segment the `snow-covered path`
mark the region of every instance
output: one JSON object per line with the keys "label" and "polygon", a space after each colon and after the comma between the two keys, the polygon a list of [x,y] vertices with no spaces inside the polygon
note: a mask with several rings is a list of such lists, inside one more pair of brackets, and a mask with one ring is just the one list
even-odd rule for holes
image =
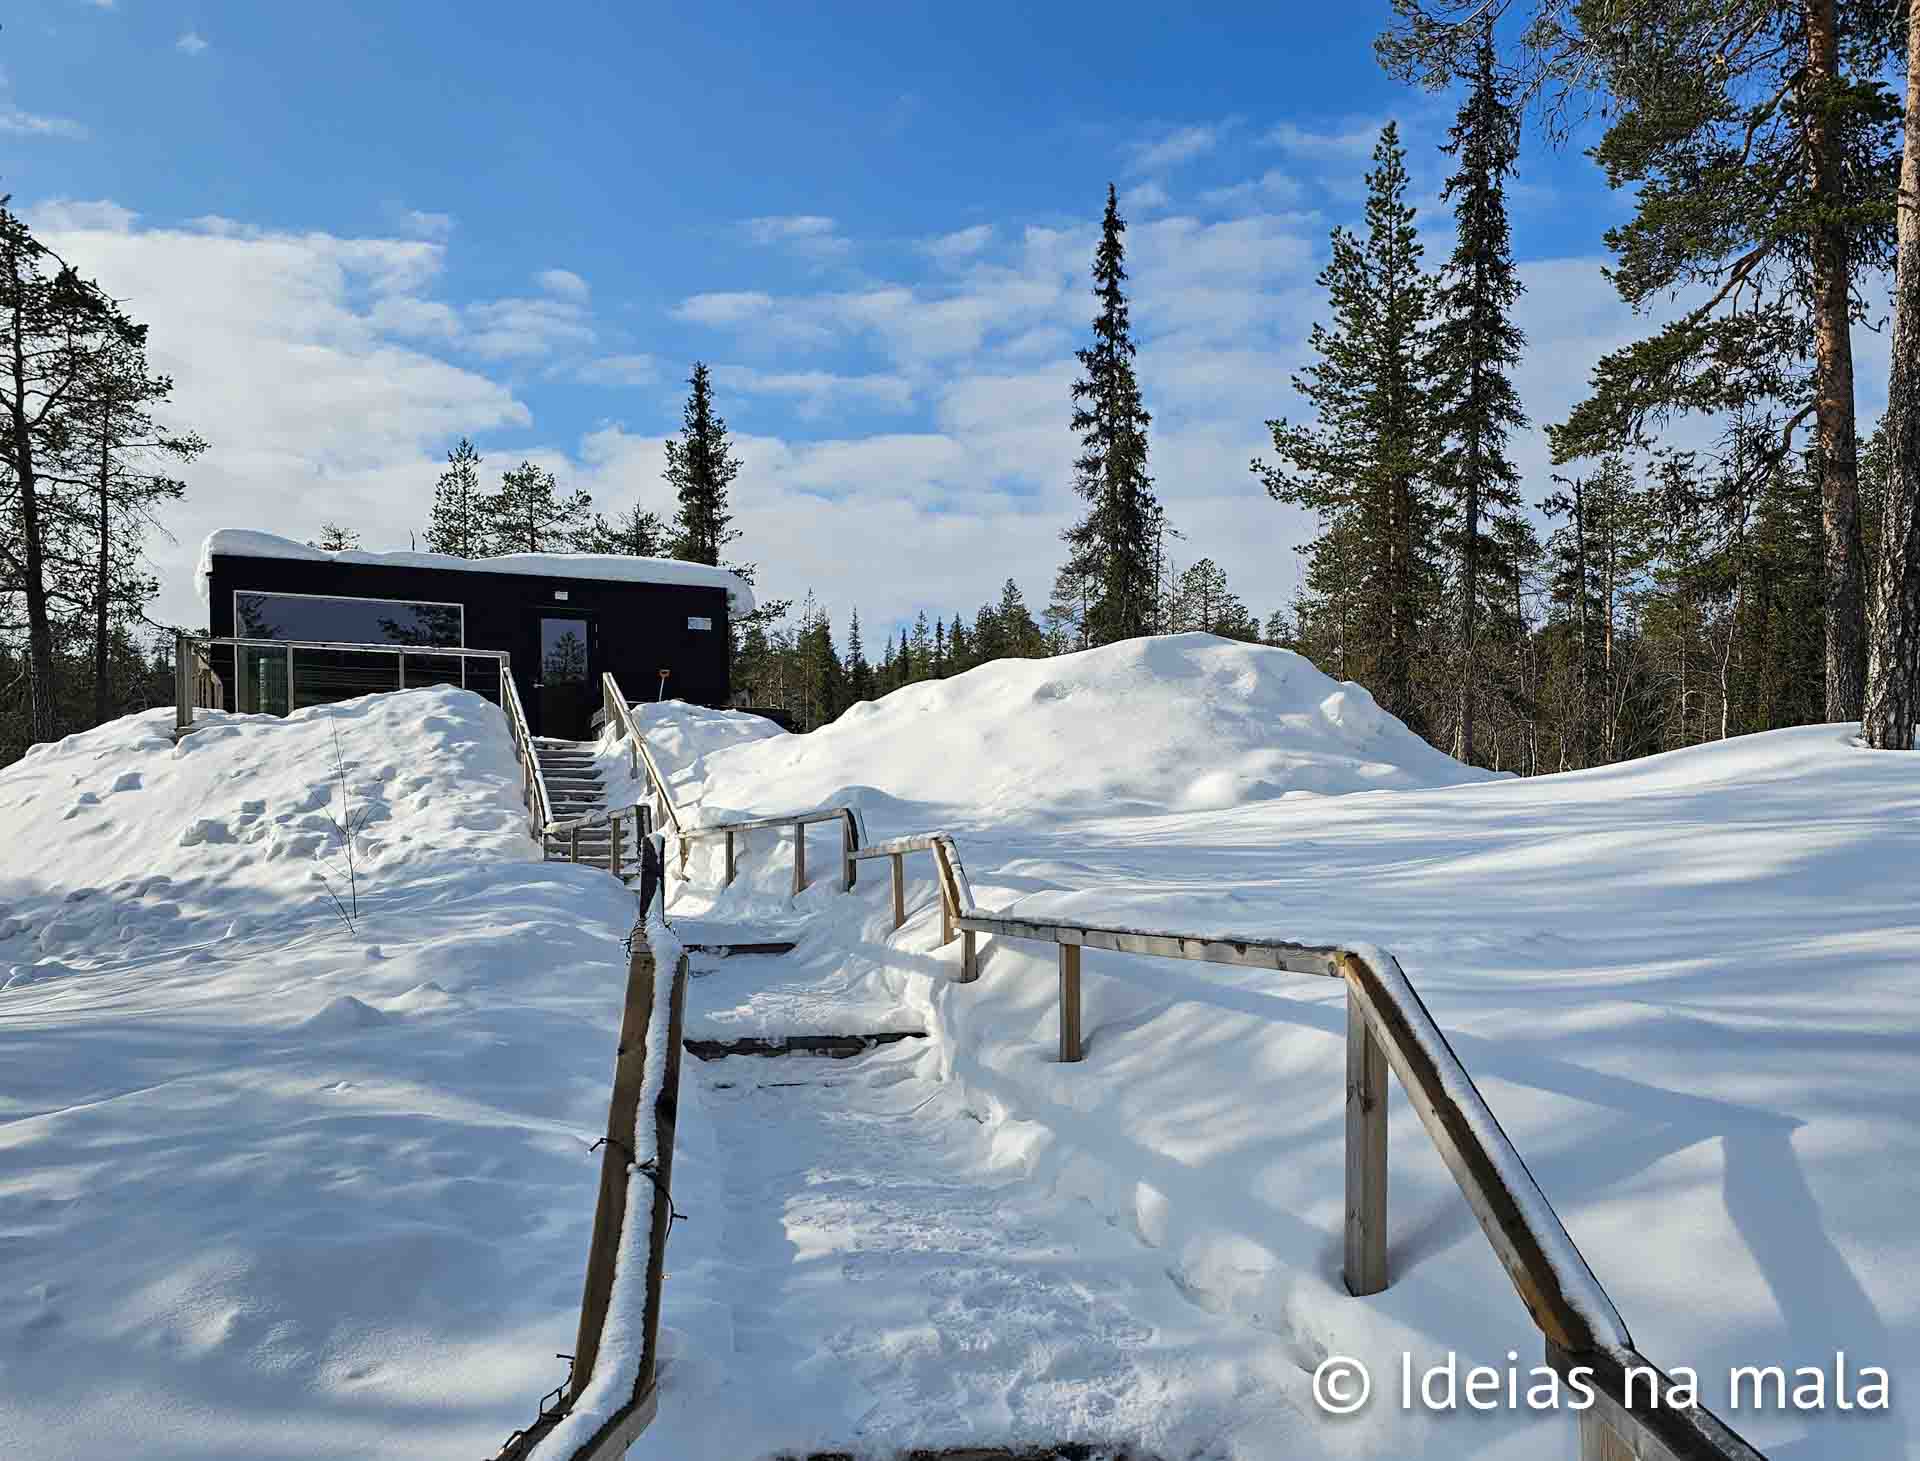
{"label": "snow-covered path", "polygon": [[[1194,1387],[1221,1384],[1252,1341],[1268,1366],[1305,1376],[1319,1355],[1285,1336],[1261,1333],[1196,1307],[1137,1231],[1105,1220],[1080,1199],[1028,1182],[1016,1154],[949,1081],[938,1081],[932,1052],[912,1040],[851,1059],[739,1057],[685,1065],[682,1101],[697,1111],[704,1168],[696,1199],[685,1185],[675,1195],[691,1215],[674,1236],[669,1268],[696,1289],[725,1351],[690,1354],[671,1338],[665,1382],[680,1395],[638,1445],[636,1455],[750,1456],[883,1448],[1149,1442],[1159,1454],[1210,1454],[1220,1435],[1167,1434],[1169,1374],[1190,1377],[1176,1409],[1191,1417]],[[1301,1426],[1292,1386],[1256,1393],[1249,1373],[1230,1426],[1284,1434]],[[689,1397],[682,1358],[715,1386],[711,1396]]]}

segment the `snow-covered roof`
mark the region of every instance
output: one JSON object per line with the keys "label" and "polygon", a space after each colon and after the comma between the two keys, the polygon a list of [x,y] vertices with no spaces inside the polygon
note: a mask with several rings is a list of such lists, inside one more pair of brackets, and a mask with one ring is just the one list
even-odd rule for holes
{"label": "snow-covered roof", "polygon": [[756,605],[751,589],[740,577],[724,569],[680,560],[613,554],[561,553],[519,553],[476,559],[419,551],[369,552],[354,550],[329,552],[301,542],[258,531],[223,529],[209,534],[202,544],[195,575],[196,589],[203,602],[207,600],[213,555],[272,559],[331,560],[345,563],[624,582],[725,588],[732,614],[750,613]]}

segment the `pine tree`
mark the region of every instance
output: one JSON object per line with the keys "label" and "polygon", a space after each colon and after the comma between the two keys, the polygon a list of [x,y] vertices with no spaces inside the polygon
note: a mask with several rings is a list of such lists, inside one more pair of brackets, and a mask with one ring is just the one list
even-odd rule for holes
{"label": "pine tree", "polygon": [[1199,632],[1233,638],[1258,639],[1259,628],[1240,599],[1231,590],[1225,573],[1211,558],[1203,558],[1184,571],[1178,579],[1170,596],[1168,632]]}
{"label": "pine tree", "polygon": [[426,539],[428,551],[465,558],[484,556],[490,535],[483,511],[484,498],[479,479],[480,453],[464,435],[448,455],[448,465],[437,481]]}
{"label": "pine tree", "polygon": [[1090,631],[1092,600],[1096,590],[1092,575],[1079,570],[1071,559],[1056,575],[1050,599],[1044,615],[1047,641],[1053,654],[1070,653],[1088,648],[1091,644]]}
{"label": "pine tree", "polygon": [[[1398,129],[1390,121],[1382,131],[1367,178],[1366,241],[1340,227],[1332,232],[1332,259],[1318,279],[1328,291],[1332,325],[1315,324],[1310,342],[1319,359],[1292,382],[1319,417],[1314,427],[1268,421],[1280,466],[1252,463],[1273,498],[1318,512],[1322,531],[1309,548],[1309,582],[1324,599],[1342,599],[1342,657],[1389,711],[1420,733],[1427,721],[1416,695],[1416,657],[1438,595],[1438,534],[1445,514],[1433,476],[1443,425],[1434,393],[1433,282],[1424,274]],[[1348,633],[1344,596],[1351,594],[1352,633]]]}
{"label": "pine tree", "polygon": [[1622,299],[1639,313],[1680,295],[1690,306],[1657,333],[1609,353],[1594,370],[1591,393],[1553,434],[1557,461],[1599,455],[1681,413],[1719,414],[1771,402],[1773,460],[1785,461],[1809,419],[1820,467],[1826,550],[1826,718],[1845,721],[1859,716],[1865,677],[1864,587],[1859,507],[1852,328],[1867,313],[1861,282],[1892,265],[1900,109],[1882,79],[1899,66],[1895,6],[1885,0],[1785,0],[1738,6],[1719,0],[1633,0],[1556,15],[1530,40],[1552,51],[1577,28],[1584,86],[1597,83],[1609,98],[1607,131],[1593,152],[1613,187],[1632,191],[1635,217],[1605,234],[1616,261],[1609,273]]}
{"label": "pine tree", "polygon": [[582,489],[561,496],[554,474],[524,460],[519,467],[503,474],[500,491],[483,499],[481,514],[488,527],[488,550],[493,555],[521,552],[550,553],[577,551],[592,531],[590,495]]}
{"label": "pine tree", "polygon": [[320,537],[316,540],[308,540],[308,546],[328,552],[354,551],[360,548],[360,535],[357,530],[346,528],[330,519],[322,522]]}
{"label": "pine tree", "polygon": [[[1475,710],[1481,676],[1482,642],[1489,629],[1518,632],[1505,610],[1519,566],[1511,553],[1525,538],[1500,526],[1522,521],[1518,473],[1507,452],[1507,436],[1527,421],[1509,374],[1520,360],[1525,338],[1510,318],[1523,288],[1515,272],[1503,186],[1518,157],[1519,119],[1497,82],[1492,16],[1483,20],[1470,87],[1443,151],[1457,160],[1457,170],[1446,182],[1442,198],[1453,200],[1457,241],[1437,289],[1434,346],[1448,445],[1441,459],[1441,475],[1455,511],[1448,544],[1457,567],[1459,704],[1453,754],[1465,763],[1475,761]],[[1495,662],[1504,662],[1507,648],[1496,638],[1488,653]]]}
{"label": "pine tree", "polygon": [[113,661],[129,626],[145,618],[145,607],[158,594],[158,582],[143,566],[146,537],[158,505],[184,497],[187,485],[168,471],[191,462],[208,446],[197,434],[172,432],[155,423],[151,409],[171,399],[172,379],[152,374],[146,356],[146,328],[121,319],[100,334],[87,356],[85,373],[72,398],[70,429],[61,445],[58,486],[81,493],[76,502],[86,521],[72,524],[81,540],[91,536],[90,614],[92,637],[93,722],[102,723],[114,714]]}
{"label": "pine tree", "polygon": [[1084,517],[1063,535],[1072,552],[1064,572],[1087,581],[1092,595],[1080,628],[1086,643],[1105,644],[1151,632],[1154,608],[1157,505],[1146,469],[1150,418],[1142,403],[1132,364],[1136,349],[1131,335],[1122,234],[1127,226],[1118,213],[1116,191],[1110,183],[1102,231],[1092,270],[1101,311],[1093,322],[1094,344],[1077,352],[1084,374],[1073,386],[1072,429],[1080,435],[1082,452],[1075,463],[1075,491],[1090,504]]}
{"label": "pine tree", "polygon": [[731,450],[725,422],[713,409],[710,373],[705,363],[695,361],[689,378],[690,394],[683,411],[683,424],[679,439],[666,442],[666,480],[679,502],[674,519],[673,553],[678,559],[718,566],[722,549],[741,535],[730,527],[729,491],[741,467]]}
{"label": "pine tree", "polygon": [[191,459],[204,444],[155,432],[145,413],[168,398],[172,383],[147,371],[146,328],[131,319],[119,304],[43,245],[0,195],[0,600],[25,612],[26,645],[15,670],[26,686],[28,709],[22,735],[29,743],[51,740],[76,706],[62,692],[60,662],[64,645],[92,639],[96,708],[105,696],[117,618],[129,617],[157,591],[137,559],[151,502],[178,495],[175,483],[151,467]]}
{"label": "pine tree", "polygon": [[659,514],[636,504],[611,524],[597,512],[579,541],[580,551],[643,557],[667,556],[669,540],[666,524]]}

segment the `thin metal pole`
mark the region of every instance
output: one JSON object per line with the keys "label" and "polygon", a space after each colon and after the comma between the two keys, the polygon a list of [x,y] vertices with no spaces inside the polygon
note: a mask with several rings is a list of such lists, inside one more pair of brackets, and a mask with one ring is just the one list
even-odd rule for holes
{"label": "thin metal pole", "polygon": [[795,852],[793,892],[796,897],[806,889],[806,861],[805,822],[794,822]]}

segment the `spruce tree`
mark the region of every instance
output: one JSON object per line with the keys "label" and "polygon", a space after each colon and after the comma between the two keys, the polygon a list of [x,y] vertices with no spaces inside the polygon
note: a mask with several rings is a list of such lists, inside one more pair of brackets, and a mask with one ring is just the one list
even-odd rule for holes
{"label": "spruce tree", "polygon": [[1434,476],[1444,425],[1435,393],[1432,329],[1433,285],[1422,267],[1408,177],[1394,122],[1381,133],[1367,178],[1366,240],[1341,227],[1332,232],[1332,259],[1318,278],[1328,293],[1331,325],[1316,324],[1309,339],[1318,360],[1292,382],[1318,415],[1314,426],[1268,421],[1279,464],[1252,463],[1273,498],[1317,512],[1322,531],[1309,547],[1308,581],[1322,597],[1341,600],[1341,676],[1359,678],[1390,712],[1422,734],[1427,722],[1416,694],[1416,659],[1439,592],[1438,536],[1445,514]]}
{"label": "spruce tree", "polygon": [[730,527],[729,491],[741,467],[731,450],[725,422],[713,409],[710,373],[705,363],[695,361],[689,378],[690,394],[683,410],[683,424],[678,440],[667,440],[665,477],[678,502],[674,523],[673,556],[682,560],[719,566],[721,549],[740,535]]}
{"label": "spruce tree", "polygon": [[1047,651],[1044,637],[1027,606],[1022,591],[1013,578],[1009,577],[1003,582],[1000,599],[992,611],[1000,644],[996,657],[1035,658],[1044,656]]}
{"label": "spruce tree", "polygon": [[464,558],[484,556],[490,532],[483,515],[485,497],[478,480],[481,455],[465,436],[448,454],[448,465],[437,481],[429,526],[425,534],[428,551]]}
{"label": "spruce tree", "polygon": [[[1490,628],[1518,632],[1505,608],[1519,567],[1511,552],[1523,539],[1500,525],[1521,520],[1520,478],[1507,451],[1508,434],[1527,423],[1509,373],[1520,361],[1525,338],[1511,319],[1523,287],[1515,272],[1503,186],[1518,157],[1519,116],[1502,92],[1498,78],[1491,16],[1483,20],[1470,86],[1443,150],[1458,163],[1441,196],[1454,202],[1457,243],[1439,278],[1434,343],[1447,444],[1439,465],[1454,513],[1447,541],[1457,568],[1458,713],[1452,754],[1468,764],[1474,762],[1476,696],[1481,679],[1482,643]],[[1497,638],[1487,653],[1497,663],[1506,652]]]}
{"label": "spruce tree", "polygon": [[1087,644],[1105,644],[1151,632],[1155,600],[1158,507],[1147,471],[1149,415],[1143,407],[1132,364],[1136,348],[1131,336],[1122,235],[1126,226],[1118,211],[1116,191],[1110,183],[1102,230],[1092,269],[1100,312],[1093,322],[1094,342],[1076,353],[1084,373],[1072,386],[1075,409],[1070,424],[1080,437],[1081,453],[1075,463],[1075,491],[1090,505],[1081,520],[1063,535],[1071,550],[1066,572],[1085,581],[1092,593],[1080,632]]}
{"label": "spruce tree", "polygon": [[317,540],[309,540],[308,546],[327,552],[335,552],[359,550],[360,536],[358,530],[347,528],[329,519],[322,522],[321,534]]}
{"label": "spruce tree", "polygon": [[851,703],[874,699],[875,694],[874,670],[866,659],[858,609],[851,611],[845,660],[847,691]]}

